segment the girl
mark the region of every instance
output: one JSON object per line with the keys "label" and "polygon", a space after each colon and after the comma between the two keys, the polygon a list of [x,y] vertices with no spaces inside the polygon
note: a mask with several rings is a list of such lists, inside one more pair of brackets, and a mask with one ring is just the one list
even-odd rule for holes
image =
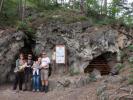
{"label": "girl", "polygon": [[36,61],[34,63],[32,67],[33,69],[33,92],[35,92],[35,91],[39,92],[40,86],[40,71],[39,73],[41,61],[41,57],[38,57]]}

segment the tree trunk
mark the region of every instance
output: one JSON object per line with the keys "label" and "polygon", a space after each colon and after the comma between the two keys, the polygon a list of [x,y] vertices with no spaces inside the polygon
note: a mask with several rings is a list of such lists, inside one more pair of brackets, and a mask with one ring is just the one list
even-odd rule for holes
{"label": "tree trunk", "polygon": [[100,13],[102,16],[103,12],[103,4],[104,0],[101,0],[101,11]]}
{"label": "tree trunk", "polygon": [[25,16],[26,3],[26,0],[23,0],[22,5],[22,22],[24,20]]}
{"label": "tree trunk", "polygon": [[18,3],[18,14],[21,21],[22,18],[22,0],[19,0]]}
{"label": "tree trunk", "polygon": [[82,14],[83,12],[83,15],[85,11],[84,10],[84,0],[80,0],[80,8]]}
{"label": "tree trunk", "polygon": [[20,20],[23,21],[25,17],[25,12],[26,4],[26,0],[19,0],[18,5],[18,11]]}
{"label": "tree trunk", "polygon": [[107,14],[107,0],[104,0],[104,12],[106,16]]}
{"label": "tree trunk", "polygon": [[4,0],[1,0],[0,5],[0,14],[2,12],[2,8],[4,3]]}

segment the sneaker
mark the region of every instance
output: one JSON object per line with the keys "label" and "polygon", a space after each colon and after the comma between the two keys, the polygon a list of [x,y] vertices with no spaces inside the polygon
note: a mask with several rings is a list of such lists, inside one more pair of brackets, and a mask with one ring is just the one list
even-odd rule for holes
{"label": "sneaker", "polygon": [[31,90],[34,92],[35,92],[35,89]]}
{"label": "sneaker", "polygon": [[45,86],[45,90],[44,90],[46,94],[48,91],[48,86]]}
{"label": "sneaker", "polygon": [[41,90],[37,89],[37,93],[38,92]]}
{"label": "sneaker", "polygon": [[43,85],[41,88],[41,92],[44,92],[45,87]]}

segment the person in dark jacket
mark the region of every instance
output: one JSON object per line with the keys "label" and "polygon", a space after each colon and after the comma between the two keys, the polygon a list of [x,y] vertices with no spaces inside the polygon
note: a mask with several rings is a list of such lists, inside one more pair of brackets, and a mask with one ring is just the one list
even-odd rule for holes
{"label": "person in dark jacket", "polygon": [[32,66],[34,62],[32,59],[32,54],[28,54],[28,58],[26,64],[26,66],[24,72],[25,75],[24,80],[24,91],[28,91],[26,90],[31,91],[32,89]]}

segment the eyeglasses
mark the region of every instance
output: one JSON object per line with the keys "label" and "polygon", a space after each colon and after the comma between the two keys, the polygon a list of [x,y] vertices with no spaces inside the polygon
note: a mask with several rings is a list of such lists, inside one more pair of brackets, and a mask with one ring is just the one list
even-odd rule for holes
{"label": "eyeglasses", "polygon": [[32,56],[28,56],[28,58],[32,58]]}

